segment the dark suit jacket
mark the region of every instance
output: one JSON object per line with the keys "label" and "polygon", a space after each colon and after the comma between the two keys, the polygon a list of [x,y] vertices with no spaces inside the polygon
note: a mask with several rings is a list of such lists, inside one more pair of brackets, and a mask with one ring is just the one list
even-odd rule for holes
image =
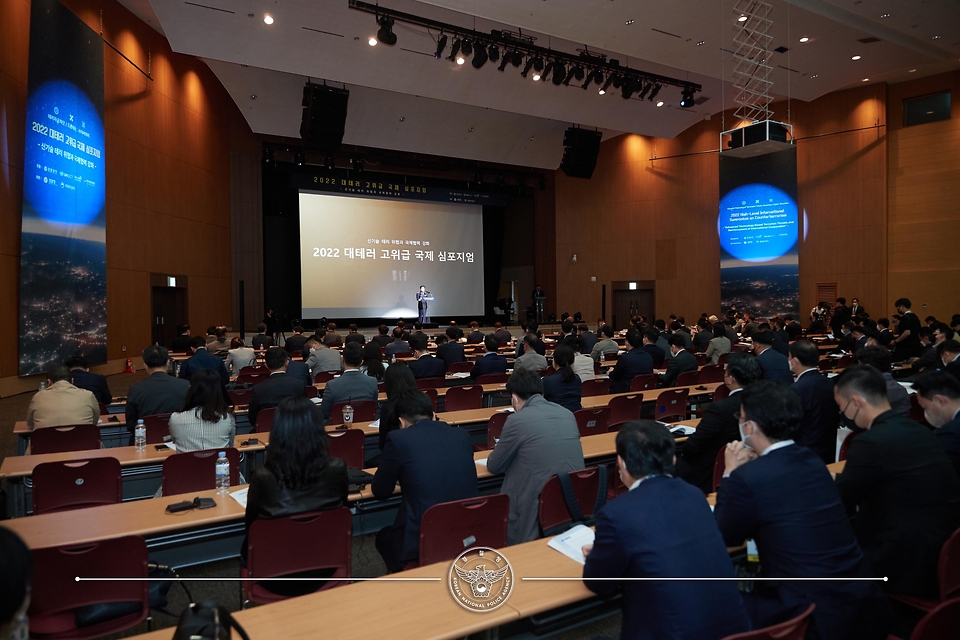
{"label": "dark suit jacket", "polygon": [[794,436],[795,443],[810,449],[827,464],[836,462],[836,454],[837,430],[839,425],[839,409],[833,395],[834,384],[829,379],[814,369],[801,374],[792,387],[800,396],[803,411],[803,415],[798,429]]}
{"label": "dark suit jacket", "polygon": [[229,382],[229,374],[227,371],[223,360],[207,351],[206,348],[199,348],[196,353],[187,360],[181,365],[179,377],[189,381],[193,373],[202,369],[207,369],[218,372],[224,385]]}
{"label": "dark suit jacket", "polygon": [[877,575],[889,576],[885,589],[891,593],[930,597],[937,593],[937,566],[941,546],[960,525],[960,480],[948,457],[934,435],[920,424],[889,411],[878,416],[867,431],[857,436],[852,442],[843,472],[836,477],[836,485],[848,510],[857,509],[853,524],[860,545]]}
{"label": "dark suit jacket", "polygon": [[793,377],[786,357],[772,348],[765,350],[757,356],[757,360],[763,370],[765,379],[783,383],[789,385],[793,385]]}
{"label": "dark suit jacket", "polygon": [[388,335],[381,335],[379,334],[370,339],[373,342],[375,342],[383,348],[384,348],[393,341],[392,337]]}
{"label": "dark suit jacket", "polygon": [[609,375],[610,383],[610,393],[624,393],[629,392],[632,380],[637,375],[653,373],[653,360],[647,352],[640,348],[634,348],[619,357],[614,368]]}
{"label": "dark suit jacket", "polygon": [[191,348],[192,337],[188,335],[179,335],[173,340],[170,351],[175,352],[185,352]]}
{"label": "dark suit jacket", "polygon": [[670,387],[674,385],[676,380],[680,373],[696,370],[698,367],[696,357],[685,350],[680,350],[675,357],[668,358],[667,363],[667,369],[665,373],[660,375],[660,381],[664,387]]}
{"label": "dark suit jacket", "polygon": [[329,381],[325,387],[320,408],[325,421],[329,420],[332,408],[336,404],[342,402],[349,402],[355,400],[371,400],[376,401],[378,397],[377,379],[355,370],[347,370],[337,378]]}
{"label": "dark suit jacket", "polygon": [[437,348],[436,356],[445,363],[445,369],[449,369],[451,364],[465,361],[464,346],[460,344],[452,342],[447,342]]}
{"label": "dark suit jacket", "polygon": [[942,362],[936,352],[936,346],[931,344],[926,347],[918,358],[910,365],[913,372],[921,372],[929,367],[934,371],[942,366]]}
{"label": "dark suit jacket", "polygon": [[712,341],[714,334],[708,330],[700,330],[693,339],[693,345],[697,352],[701,353],[705,352],[711,339]]}
{"label": "dark suit jacket", "polygon": [[857,341],[852,332],[845,335],[839,334],[834,334],[841,336],[838,341],[837,348],[841,351],[848,353],[853,353],[856,349]]}
{"label": "dark suit jacket", "polygon": [[272,336],[265,334],[258,334],[253,337],[251,342],[252,346],[255,350],[265,349],[274,346],[274,344]]}
{"label": "dark suit jacket", "polygon": [[650,355],[653,362],[653,366],[658,369],[666,358],[666,354],[663,349],[655,344],[644,344],[641,348]]}
{"label": "dark suit jacket", "polygon": [[[761,577],[870,577],[873,573],[858,545],[842,502],[829,473],[820,459],[808,449],[793,444],[774,450],[737,468],[719,487],[714,515],[727,546],[739,545],[747,538],[754,538],[761,556]],[[754,628],[790,617],[815,602],[813,624],[819,631],[818,638],[886,638],[885,633],[875,623],[886,614],[886,600],[875,582],[800,582],[758,582],[746,605],[754,615]]]}
{"label": "dark suit jacket", "polygon": [[[635,489],[606,504],[598,515],[593,549],[586,559],[583,574],[585,578],[654,577],[731,577],[735,574],[729,556],[712,515],[700,491],[679,479],[666,476],[655,476],[645,480]],[[612,581],[586,581],[587,588],[605,598],[621,591],[623,616],[621,638],[650,640],[690,638],[714,640],[749,629],[749,620],[735,581],[632,581],[619,583]]]}
{"label": "dark suit jacket", "polygon": [[250,397],[249,412],[249,422],[255,427],[257,415],[261,409],[277,407],[284,399],[293,396],[306,397],[305,387],[300,379],[285,373],[274,373],[267,379],[254,386]]}
{"label": "dark suit jacket", "polygon": [[478,344],[484,341],[485,334],[481,331],[477,330],[478,331],[472,331],[466,336],[467,344]]}
{"label": "dark suit jacket", "polygon": [[[534,349],[539,355],[544,356],[546,355],[546,344],[537,336]],[[515,358],[518,358],[524,354],[524,344],[522,338],[517,340],[517,347],[515,355]]]}
{"label": "dark suit jacket", "polygon": [[960,360],[955,360],[945,365],[944,370],[949,373],[959,380],[960,380]]}
{"label": "dark suit jacket", "polygon": [[409,368],[416,378],[444,377],[446,369],[445,361],[432,355],[427,354],[414,361],[409,363]]}
{"label": "dark suit jacket", "polygon": [[402,561],[415,560],[419,557],[419,537],[421,521],[425,511],[435,504],[469,498],[478,495],[477,474],[469,434],[464,430],[440,422],[421,420],[408,428],[393,431],[388,435],[377,471],[371,486],[374,496],[379,499],[390,498],[398,481],[402,488],[402,503],[393,527],[403,530]]}
{"label": "dark suit jacket", "polygon": [[842,305],[835,309],[830,324],[832,331],[835,336],[839,336],[841,333],[842,325],[851,319],[851,313],[849,307]]}
{"label": "dark suit jacket", "polygon": [[395,340],[387,345],[385,349],[385,354],[388,359],[392,356],[398,353],[408,352],[412,352],[408,343],[402,339],[400,340]]}
{"label": "dark suit jacket", "polygon": [[501,329],[494,333],[494,334],[501,343],[511,341],[512,335],[507,329]]}
{"label": "dark suit jacket", "polygon": [[557,373],[546,377],[542,379],[544,392],[543,396],[548,401],[559,405],[573,412],[581,409],[582,382],[579,376],[575,374],[572,380],[567,382],[563,381],[561,373]]}
{"label": "dark suit jacket", "polygon": [[740,410],[741,397],[738,391],[724,399],[707,404],[700,423],[695,431],[682,446],[677,454],[676,475],[699,488],[706,494],[713,493],[712,475],[717,454],[729,442],[740,439],[738,420],[735,416]]}
{"label": "dark suit jacket", "polygon": [[579,337],[581,341],[581,353],[585,355],[590,355],[594,346],[598,341],[597,335],[589,331],[579,333]]}
{"label": "dark suit jacket", "polygon": [[293,334],[285,340],[285,348],[288,353],[292,353],[295,351],[299,351],[303,352],[305,349],[306,337],[301,334]]}
{"label": "dark suit jacket", "polygon": [[344,344],[354,342],[356,342],[362,345],[366,344],[366,337],[361,333],[358,332],[354,333],[349,333],[344,339]]}
{"label": "dark suit jacket", "polygon": [[107,381],[104,375],[93,373],[79,369],[71,370],[73,386],[91,391],[99,402],[105,404],[110,404],[112,401],[112,395],[109,389]]}
{"label": "dark suit jacket", "polygon": [[470,379],[475,380],[480,376],[486,374],[505,373],[507,368],[507,361],[504,357],[490,353],[477,358],[477,359],[470,373]]}
{"label": "dark suit jacket", "polygon": [[789,352],[789,346],[787,342],[783,340],[779,334],[773,332],[773,341],[772,348],[776,351],[781,354],[785,357],[787,357]]}
{"label": "dark suit jacket", "polygon": [[313,378],[309,368],[305,362],[292,360],[288,362],[287,374],[301,381],[304,387],[309,386],[313,384]]}
{"label": "dark suit jacket", "polygon": [[137,420],[149,415],[166,414],[178,411],[182,408],[189,386],[189,382],[171,376],[164,372],[156,372],[129,388],[125,409],[126,423],[128,430],[133,430]]}
{"label": "dark suit jacket", "polygon": [[958,476],[960,476],[960,416],[957,416],[942,427],[936,430],[937,441],[941,444],[953,464]]}

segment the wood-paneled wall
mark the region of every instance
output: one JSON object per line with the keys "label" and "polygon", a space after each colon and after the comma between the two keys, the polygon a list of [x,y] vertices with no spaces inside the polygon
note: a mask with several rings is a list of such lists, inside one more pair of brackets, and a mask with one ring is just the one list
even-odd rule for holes
{"label": "wood-paneled wall", "polygon": [[[206,65],[194,57],[173,53],[166,39],[113,0],[62,0],[65,5],[98,32],[102,21],[104,37],[143,69],[151,69],[152,82],[114,51],[104,44],[104,74],[106,185],[108,359],[119,359],[138,354],[151,341],[150,272],[180,273],[189,276],[189,319],[197,331],[211,324],[232,324],[230,150],[250,151],[259,145],[229,95]],[[0,124],[4,138],[0,143],[0,325],[5,328],[0,339],[0,377],[17,375],[17,327],[19,247],[30,0],[6,0],[0,4]]]}

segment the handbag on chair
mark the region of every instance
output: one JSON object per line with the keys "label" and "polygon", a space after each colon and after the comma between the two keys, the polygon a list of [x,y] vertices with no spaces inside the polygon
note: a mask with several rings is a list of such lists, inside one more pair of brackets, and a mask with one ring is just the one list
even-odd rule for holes
{"label": "handbag on chair", "polygon": [[231,628],[236,630],[242,640],[251,640],[245,631],[235,620],[226,608],[212,601],[206,601],[199,603],[193,603],[182,613],[174,635],[173,640],[229,640],[231,636]]}

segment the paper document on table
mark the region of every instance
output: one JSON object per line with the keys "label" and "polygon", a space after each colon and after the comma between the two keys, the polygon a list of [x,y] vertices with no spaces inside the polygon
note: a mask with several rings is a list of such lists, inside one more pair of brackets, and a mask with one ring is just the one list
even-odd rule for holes
{"label": "paper document on table", "polygon": [[448,375],[448,377],[462,379],[468,378],[471,374],[468,372],[455,372],[457,373],[452,373]]}
{"label": "paper document on table", "polygon": [[247,502],[248,492],[249,488],[248,487],[230,493],[229,495],[239,503],[242,507],[246,508]]}
{"label": "paper document on table", "polygon": [[909,382],[898,382],[908,393],[909,396],[918,392],[913,388],[913,384]]}
{"label": "paper document on table", "polygon": [[582,551],[582,547],[586,545],[592,545],[594,542],[594,531],[585,525],[577,525],[566,532],[550,539],[548,546],[558,551],[564,555],[581,564],[585,564],[585,558]]}
{"label": "paper document on table", "polygon": [[487,460],[488,459],[485,458],[481,459],[476,459],[475,462],[478,466],[479,465],[486,467],[487,465]]}
{"label": "paper document on table", "polygon": [[680,433],[687,436],[692,434],[697,430],[693,427],[682,425],[677,425],[670,428],[671,433]]}
{"label": "paper document on table", "polygon": [[167,441],[163,443],[163,444],[170,449],[175,452],[177,451],[177,448],[174,442],[170,441]]}
{"label": "paper document on table", "polygon": [[371,422],[369,426],[372,428],[376,428],[378,429],[380,425],[380,419],[376,419],[375,421]]}
{"label": "paper document on table", "polygon": [[499,409],[498,408],[497,413],[513,413],[516,411],[511,407],[507,407],[509,408]]}
{"label": "paper document on table", "polygon": [[316,404],[320,404],[322,401],[323,400],[319,397],[315,397],[310,399],[312,403]]}

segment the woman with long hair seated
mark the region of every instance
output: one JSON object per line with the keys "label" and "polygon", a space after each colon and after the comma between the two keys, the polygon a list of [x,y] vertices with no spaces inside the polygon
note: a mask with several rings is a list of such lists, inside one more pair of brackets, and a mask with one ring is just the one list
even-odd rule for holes
{"label": "woman with long hair seated", "polygon": [[[289,397],[281,402],[276,409],[270,435],[265,464],[257,468],[250,481],[245,517],[245,527],[248,535],[251,526],[256,520],[283,517],[300,513],[334,509],[347,505],[348,486],[347,467],[342,459],[328,457],[328,439],[318,407],[305,397]],[[333,575],[334,568],[296,573],[286,577],[301,577],[318,578],[318,581],[274,582],[268,581],[261,583],[265,588],[280,595],[293,596],[313,592],[323,586],[325,579]],[[241,551],[241,559],[245,566],[247,555],[247,541],[245,537]],[[284,545],[284,540],[276,540],[275,544]]]}
{"label": "woman with long hair seated", "polygon": [[554,359],[554,365],[558,370],[556,374],[543,378],[544,399],[560,405],[572,411],[581,410],[581,399],[582,383],[580,377],[574,373],[572,367],[575,357],[574,349],[569,344],[561,343],[556,348],[553,355]]}
{"label": "woman with long hair seated", "polygon": [[396,400],[406,392],[418,390],[416,379],[406,363],[400,362],[392,365],[387,369],[384,378],[384,389],[387,397],[380,410],[379,445],[381,452],[386,444],[386,439],[389,432],[400,428],[399,417],[395,411]]}
{"label": "woman with long hair seated", "polygon": [[360,372],[376,379],[379,381],[383,381],[388,364],[383,362],[381,348],[377,342],[372,341],[363,346],[363,362],[359,368]]}
{"label": "woman with long hair seated", "polygon": [[218,373],[208,369],[201,369],[192,375],[183,407],[179,412],[171,414],[169,422],[169,431],[178,452],[197,451],[233,447],[236,430],[235,417],[229,410],[223,384]]}

